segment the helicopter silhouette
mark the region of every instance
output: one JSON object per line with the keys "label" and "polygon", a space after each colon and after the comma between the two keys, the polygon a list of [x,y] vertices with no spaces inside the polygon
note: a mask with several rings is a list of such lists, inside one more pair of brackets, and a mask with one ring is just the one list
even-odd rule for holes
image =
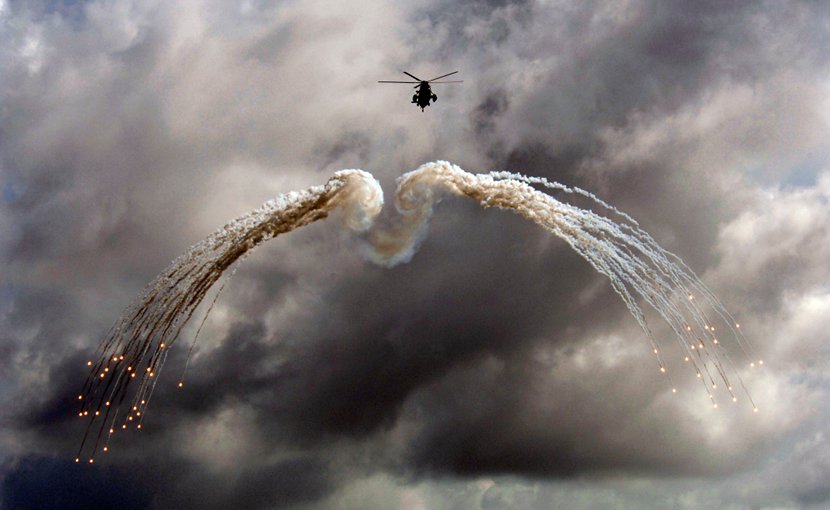
{"label": "helicopter silhouette", "polygon": [[378,81],[378,83],[386,83],[415,84],[416,93],[413,95],[411,103],[413,103],[420,107],[423,113],[425,107],[430,106],[430,101],[436,102],[438,97],[432,91],[430,83],[461,83],[464,81],[445,81],[441,82],[435,81],[460,72],[458,71],[448,73],[429,80],[423,80],[405,71],[401,71],[416,81]]}

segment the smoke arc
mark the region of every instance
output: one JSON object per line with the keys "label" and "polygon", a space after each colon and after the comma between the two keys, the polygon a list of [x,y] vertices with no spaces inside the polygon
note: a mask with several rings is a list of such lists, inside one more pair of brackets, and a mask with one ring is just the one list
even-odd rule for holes
{"label": "smoke arc", "polygon": [[[76,461],[80,463],[81,453],[94,432],[91,461],[101,445],[108,451],[109,439],[116,430],[135,426],[140,428],[155,385],[170,348],[175,344],[180,333],[208,292],[231,266],[266,241],[327,217],[335,209],[342,209],[345,226],[359,232],[369,229],[383,205],[383,195],[379,184],[369,173],[359,170],[344,170],[338,172],[324,185],[280,195],[257,209],[232,221],[192,247],[146,286],[140,297],[125,310],[100,345],[93,360],[88,361],[89,373],[79,398],[83,402],[79,416],[90,418]],[[126,400],[129,404],[126,415],[119,416],[119,412]],[[138,387],[130,394],[130,387],[134,379]],[[92,425],[98,421],[97,432]]]}
{"label": "smoke arc", "polygon": [[[740,326],[712,292],[679,257],[663,248],[629,216],[584,190],[569,187],[540,178],[507,172],[492,172],[488,174],[471,174],[445,160],[426,164],[398,178],[395,205],[403,220],[393,232],[373,233],[374,259],[388,266],[408,260],[426,232],[433,208],[444,192],[474,200],[483,207],[512,211],[562,239],[597,271],[609,278],[612,287],[649,339],[660,372],[665,374],[676,393],[667,370],[661,347],[654,336],[637,298],[644,300],[673,330],[684,354],[684,361],[690,363],[706,390],[714,407],[719,406],[713,393],[720,382],[734,403],[739,387],[757,412],[757,408],[716,333],[715,322],[726,330],[744,356],[752,356],[751,347],[740,331]],[[559,200],[534,188],[531,184],[586,197],[621,218],[619,222]]]}
{"label": "smoke arc", "polygon": [[[261,207],[230,222],[171,263],[122,314],[102,342],[93,359],[87,362],[89,373],[80,396],[80,417],[89,419],[76,461],[80,462],[84,449],[91,449],[90,463],[99,449],[107,452],[111,436],[120,429],[140,428],[159,375],[171,347],[200,304],[222,276],[232,274],[234,264],[264,242],[329,216],[336,209],[342,210],[345,227],[364,234],[364,253],[374,262],[388,267],[410,260],[427,233],[436,204],[447,194],[470,198],[483,207],[510,211],[536,224],[563,240],[597,271],[606,276],[651,343],[657,366],[676,393],[665,363],[663,351],[647,321],[639,301],[647,303],[674,332],[684,359],[693,369],[715,407],[718,384],[734,403],[742,391],[757,412],[755,405],[721,340],[728,339],[746,356],[752,355],[738,324],[712,292],[679,257],[663,249],[632,218],[587,191],[538,178],[506,172],[473,175],[446,161],[435,161],[398,177],[394,203],[398,213],[397,222],[390,228],[372,228],[383,206],[383,193],[377,180],[362,170],[337,171],[326,184],[278,196]],[[535,187],[583,196],[618,217],[618,221],[557,199]],[[222,283],[197,330],[194,341],[223,288]]]}

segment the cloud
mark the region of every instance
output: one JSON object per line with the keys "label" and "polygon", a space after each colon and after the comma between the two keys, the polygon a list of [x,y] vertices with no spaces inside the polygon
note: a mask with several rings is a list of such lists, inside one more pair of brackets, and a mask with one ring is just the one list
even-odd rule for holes
{"label": "cloud", "polygon": [[[5,505],[53,504],[35,497],[32,486],[53,487],[41,497],[70,497],[71,480],[80,475],[83,489],[107,501],[125,487],[136,487],[135,506],[192,507],[196,497],[217,507],[331,507],[341,498],[353,506],[387,508],[379,500],[429,508],[548,507],[553,499],[571,508],[821,506],[827,499],[824,424],[827,267],[827,11],[819,2],[442,2],[242,2],[235,6],[206,0],[175,3],[116,1],[0,3],[0,321],[0,448]],[[410,263],[390,269],[370,266],[335,221],[317,224],[263,246],[239,267],[202,333],[184,390],[160,383],[144,432],[118,439],[106,461],[79,473],[71,461],[82,429],[69,410],[84,373],[83,363],[121,311],[168,262],[226,221],[280,193],[322,183],[336,170],[352,166],[372,171],[388,191],[399,174],[440,157],[473,171],[510,170],[580,185],[635,217],[665,247],[681,255],[735,313],[767,363],[763,373],[739,367],[763,410],[756,416],[741,404],[714,412],[692,373],[670,364],[683,398],[673,398],[651,362],[646,341],[606,282],[561,242],[520,219],[450,198],[437,207],[429,236]],[[464,83],[439,90],[440,102],[423,113],[407,104],[409,91],[376,84],[401,70],[435,75],[457,69]],[[183,367],[184,349],[174,349],[168,364],[173,373]]]}
{"label": "cloud", "polygon": [[2,498],[3,508],[14,510],[53,508],[82,509],[115,507],[127,509],[141,509],[150,508],[152,496],[147,487],[143,487],[129,473],[122,469],[96,469],[87,466],[77,467],[70,459],[60,460],[41,457],[26,457],[6,467],[2,488]]}

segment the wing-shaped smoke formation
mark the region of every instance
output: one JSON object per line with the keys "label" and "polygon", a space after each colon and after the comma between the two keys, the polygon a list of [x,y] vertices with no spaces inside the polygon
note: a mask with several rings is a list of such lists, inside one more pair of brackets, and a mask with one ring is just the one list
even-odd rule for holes
{"label": "wing-shaped smoke formation", "polygon": [[[739,331],[739,325],[704,283],[675,255],[663,249],[630,217],[586,191],[537,178],[506,172],[493,172],[489,174],[471,174],[447,162],[440,161],[426,164],[398,178],[395,204],[403,219],[397,229],[391,232],[374,233],[375,259],[388,265],[409,259],[425,231],[440,190],[473,199],[486,208],[495,207],[515,212],[563,239],[595,269],[609,278],[612,286],[646,334],[651,343],[660,371],[668,376],[660,348],[637,301],[638,296],[656,310],[675,332],[685,354],[685,361],[690,362],[709,393],[714,405],[718,406],[708,388],[717,389],[717,381],[722,381],[732,400],[738,400],[726,369],[733,367],[716,334],[714,324],[707,315],[707,310],[724,324],[745,355],[750,347]],[[547,188],[582,195],[623,218],[621,223],[558,200],[533,188],[529,184],[538,184]],[[736,379],[752,403],[751,398],[736,373]]]}
{"label": "wing-shaped smoke formation", "polygon": [[[472,175],[447,162],[429,163],[400,177],[394,203],[400,215],[396,228],[369,231],[367,253],[377,264],[392,265],[409,260],[426,233],[434,206],[444,192],[475,199],[480,205],[513,211],[566,241],[599,272],[605,275],[651,341],[659,370],[668,377],[660,348],[637,301],[643,299],[672,327],[685,353],[684,359],[691,364],[717,407],[712,391],[720,381],[734,402],[737,398],[729,374],[746,391],[720,342],[709,314],[723,324],[741,349],[748,348],[736,322],[712,293],[678,257],[662,249],[633,219],[587,192],[542,179],[504,172]],[[99,419],[92,455],[103,445],[105,452],[114,430],[134,424],[139,427],[169,349],[208,291],[234,263],[264,241],[324,218],[337,207],[343,209],[348,227],[358,231],[369,230],[383,203],[381,188],[371,175],[355,169],[337,172],[326,185],[284,195],[230,223],[191,249],[148,285],[141,297],[123,314],[99,348],[96,362],[89,361],[90,373],[80,398],[82,405],[80,416],[90,418],[81,453]],[[623,219],[619,222],[563,202],[530,186],[534,185],[586,197]],[[131,404],[119,421],[119,410],[129,393]],[[131,381],[138,378],[136,391],[128,393]]]}
{"label": "wing-shaped smoke formation", "polygon": [[[368,173],[358,170],[344,170],[337,173],[324,185],[282,195],[266,203],[260,208],[234,220],[188,250],[146,287],[143,293],[121,316],[96,352],[97,360],[87,362],[90,372],[79,399],[83,402],[80,416],[91,416],[77,461],[93,429],[94,422],[100,418],[93,447],[93,456],[101,444],[107,424],[109,429],[102,449],[108,450],[109,438],[118,427],[125,429],[132,424],[139,428],[166,356],[179,334],[209,290],[233,264],[263,242],[326,217],[336,208],[343,209],[346,225],[353,230],[362,231],[368,229],[383,206],[383,194],[378,182]],[[138,379],[138,388],[132,394],[127,412],[119,424],[119,414],[133,379]]]}

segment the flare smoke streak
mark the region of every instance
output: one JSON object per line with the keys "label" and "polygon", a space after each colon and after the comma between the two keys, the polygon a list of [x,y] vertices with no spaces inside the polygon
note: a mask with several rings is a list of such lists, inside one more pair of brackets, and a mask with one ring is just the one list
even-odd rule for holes
{"label": "flare smoke streak", "polygon": [[[180,333],[210,289],[233,264],[263,242],[326,217],[336,208],[343,208],[346,226],[359,231],[367,229],[383,205],[382,191],[377,182],[370,174],[359,170],[344,170],[337,173],[324,185],[282,195],[226,225],[189,249],[146,287],[142,295],[123,313],[96,352],[97,361],[88,361],[89,374],[79,399],[83,401],[80,416],[91,416],[76,462],[93,432],[93,454],[103,445],[104,452],[108,449],[109,439],[118,428],[125,429],[134,424],[139,429],[167,354]],[[127,398],[129,402],[126,415],[119,417],[119,411]],[[136,378],[137,388],[128,399],[128,389]],[[96,431],[92,423],[100,418],[99,427]]]}
{"label": "flare smoke streak", "polygon": [[[394,201],[400,216],[394,228],[367,232],[367,253],[373,261],[388,266],[410,260],[424,236],[434,207],[444,193],[467,197],[487,208],[494,207],[512,211],[563,239],[597,271],[604,274],[650,340],[658,369],[669,378],[661,349],[638,302],[643,299],[674,330],[685,358],[702,382],[716,407],[714,392],[719,383],[734,402],[739,387],[752,403],[718,336],[721,328],[745,355],[749,347],[740,333],[739,326],[713,294],[678,257],[660,247],[633,219],[587,192],[542,179],[504,172],[474,175],[446,162],[428,163],[400,177]],[[373,176],[358,169],[337,172],[325,185],[283,195],[226,225],[181,256],[145,288],[143,294],[121,316],[98,349],[95,360],[88,361],[90,372],[79,398],[82,404],[79,415],[89,421],[76,461],[86,449],[91,449],[90,463],[99,449],[108,450],[110,438],[117,430],[141,426],[152,393],[170,348],[210,289],[239,260],[263,242],[326,217],[335,209],[342,208],[347,226],[355,231],[369,231],[383,204],[382,191]],[[620,218],[619,222],[564,202],[534,188],[532,184],[569,194],[580,194]]]}

